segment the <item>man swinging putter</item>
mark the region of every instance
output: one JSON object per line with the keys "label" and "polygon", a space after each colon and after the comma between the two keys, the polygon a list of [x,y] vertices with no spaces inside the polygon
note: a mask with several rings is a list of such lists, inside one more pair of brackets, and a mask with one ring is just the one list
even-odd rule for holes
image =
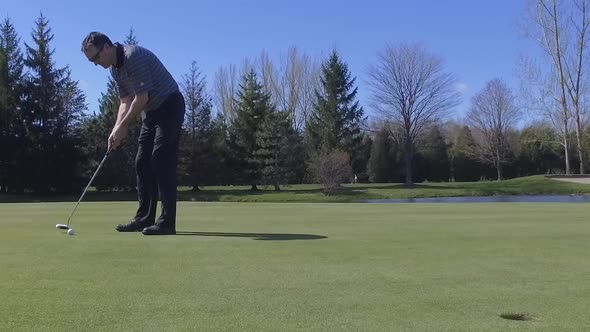
{"label": "man swinging putter", "polygon": [[[145,235],[159,235],[176,234],[176,175],[179,138],[185,112],[185,101],[175,80],[156,56],[149,50],[139,46],[114,43],[105,35],[99,32],[90,32],[83,41],[81,49],[90,62],[109,69],[118,89],[120,101],[116,122],[108,139],[108,151],[116,150],[127,134],[127,128],[141,112],[142,122],[135,164],[136,171],[139,207],[135,216],[129,223],[116,225],[116,230],[120,232],[130,232],[141,231]],[[159,196],[161,199],[161,214],[156,220],[156,209]]]}

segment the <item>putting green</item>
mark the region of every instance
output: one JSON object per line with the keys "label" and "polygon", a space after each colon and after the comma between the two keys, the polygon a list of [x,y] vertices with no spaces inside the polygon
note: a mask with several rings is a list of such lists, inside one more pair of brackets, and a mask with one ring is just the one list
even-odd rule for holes
{"label": "putting green", "polygon": [[[136,203],[83,202],[71,221],[77,235],[71,236],[55,229],[55,224],[65,222],[73,203],[0,204],[0,331],[316,331],[476,331],[577,331],[590,329],[590,281],[590,240],[589,204],[365,204],[179,203],[178,236],[147,237],[137,233],[118,234],[113,228],[116,223],[127,221],[136,209]],[[501,315],[510,318],[533,318],[525,322],[503,319]]]}

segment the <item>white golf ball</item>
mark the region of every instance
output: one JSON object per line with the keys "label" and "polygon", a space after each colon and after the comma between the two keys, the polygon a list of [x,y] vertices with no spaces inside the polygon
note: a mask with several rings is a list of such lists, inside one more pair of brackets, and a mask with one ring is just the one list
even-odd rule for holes
{"label": "white golf ball", "polygon": [[67,232],[68,235],[74,235],[74,229],[70,228]]}

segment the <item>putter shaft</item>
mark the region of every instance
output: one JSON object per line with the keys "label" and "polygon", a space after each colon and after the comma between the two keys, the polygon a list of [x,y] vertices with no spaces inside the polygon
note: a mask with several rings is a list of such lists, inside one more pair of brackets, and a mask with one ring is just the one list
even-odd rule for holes
{"label": "putter shaft", "polygon": [[71,218],[73,215],[84,196],[87,190],[91,184],[98,173],[103,164],[107,158],[110,152],[109,150],[104,156],[102,160],[99,164],[97,168],[89,182],[84,190],[77,203],[73,210],[68,218],[66,227],[67,226],[69,229],[69,225]]}

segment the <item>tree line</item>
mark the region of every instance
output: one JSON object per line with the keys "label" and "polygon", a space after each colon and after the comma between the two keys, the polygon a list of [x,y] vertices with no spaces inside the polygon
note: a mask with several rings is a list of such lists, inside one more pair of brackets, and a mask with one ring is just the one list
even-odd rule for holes
{"label": "tree line", "polygon": [[[515,91],[501,78],[492,78],[471,98],[469,110],[461,120],[451,120],[452,112],[461,100],[455,75],[446,70],[443,58],[418,43],[386,44],[368,70],[366,84],[370,94],[366,106],[357,99],[358,83],[340,52],[334,50],[324,59],[314,59],[293,46],[277,61],[263,51],[258,58],[245,60],[240,68],[234,65],[220,68],[213,79],[211,91],[195,60],[178,82],[185,97],[187,109],[179,155],[179,183],[195,190],[207,185],[250,185],[253,191],[264,185],[278,190],[286,184],[321,182],[331,191],[344,182],[400,182],[408,184],[426,181],[473,181],[552,173],[583,173],[588,154],[590,133],[587,125],[586,30],[589,21],[586,15],[587,1],[556,2],[536,0],[530,2],[524,21],[529,35],[539,43],[545,57],[524,58],[520,64],[521,86]],[[88,180],[106,150],[106,140],[115,120],[119,102],[115,84],[110,79],[100,99],[98,110],[89,112],[85,94],[67,66],[62,67],[53,60],[52,34],[48,19],[42,13],[36,20],[28,41],[22,43],[10,19],[6,18],[0,26],[0,192],[76,193]],[[134,163],[140,119],[132,126],[123,145],[110,157],[94,183],[99,190],[135,190]],[[132,45],[140,42],[131,29],[124,41]],[[523,126],[516,125],[526,118]]]}

